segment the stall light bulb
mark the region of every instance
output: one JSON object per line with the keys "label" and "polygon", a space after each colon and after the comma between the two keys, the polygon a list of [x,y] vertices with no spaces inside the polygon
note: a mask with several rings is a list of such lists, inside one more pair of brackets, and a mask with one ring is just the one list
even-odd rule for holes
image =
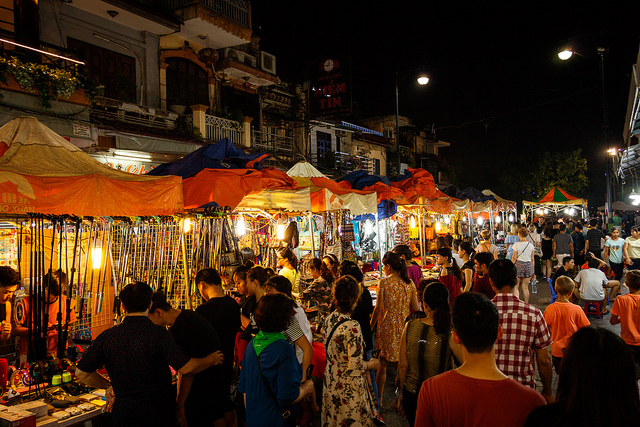
{"label": "stall light bulb", "polygon": [[569,211],[569,215],[572,216],[575,214],[575,209],[573,208],[572,207]]}
{"label": "stall light bulb", "polygon": [[410,219],[410,227],[411,229],[415,229],[416,227],[416,220],[414,216],[411,216]]}
{"label": "stall light bulb", "polygon": [[537,212],[540,216],[541,215],[545,212],[541,209],[538,209]]}
{"label": "stall light bulb", "polygon": [[102,248],[100,247],[95,247],[91,249],[92,267],[95,271],[95,269],[100,269],[101,265],[102,253]]}
{"label": "stall light bulb", "polygon": [[477,220],[477,224],[481,226],[482,225],[484,221],[482,217],[480,215]]}
{"label": "stall light bulb", "polygon": [[465,222],[467,222],[467,218],[465,215],[463,218],[462,216],[462,221]]}
{"label": "stall light bulb", "polygon": [[435,224],[435,228],[436,232],[440,232],[441,228],[441,224],[440,221],[437,221]]}
{"label": "stall light bulb", "polygon": [[243,236],[246,234],[245,221],[244,217],[241,213],[237,219],[236,226],[236,232],[238,236]]}
{"label": "stall light bulb", "polygon": [[286,230],[285,224],[280,223],[280,224],[277,225],[277,239],[279,240],[283,240],[285,236],[285,228]]}
{"label": "stall light bulb", "polygon": [[509,222],[514,222],[514,218],[515,219],[513,214],[509,214],[508,218]]}
{"label": "stall light bulb", "polygon": [[544,213],[547,214],[549,213],[549,210],[548,209],[544,209]]}
{"label": "stall light bulb", "polygon": [[449,215],[448,215],[444,217],[444,220],[445,224],[448,224],[446,225],[450,224],[451,220],[451,219]]}
{"label": "stall light bulb", "polygon": [[185,218],[183,222],[183,229],[184,233],[188,233],[190,231],[191,227],[191,219],[189,218]]}
{"label": "stall light bulb", "polygon": [[498,214],[498,216],[496,216],[495,221],[496,223],[500,223],[501,222],[501,218]]}

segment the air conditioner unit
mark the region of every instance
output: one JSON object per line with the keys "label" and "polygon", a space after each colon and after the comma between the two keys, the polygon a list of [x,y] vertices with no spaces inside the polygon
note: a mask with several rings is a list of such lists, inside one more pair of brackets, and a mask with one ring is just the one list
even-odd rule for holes
{"label": "air conditioner unit", "polygon": [[343,130],[336,130],[335,133],[336,136],[339,137],[347,137],[348,132]]}
{"label": "air conditioner unit", "polygon": [[276,56],[265,52],[260,52],[260,61],[261,69],[264,71],[276,75]]}

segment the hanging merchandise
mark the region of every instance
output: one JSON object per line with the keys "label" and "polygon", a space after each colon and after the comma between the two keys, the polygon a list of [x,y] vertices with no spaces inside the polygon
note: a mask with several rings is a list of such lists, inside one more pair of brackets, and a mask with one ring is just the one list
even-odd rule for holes
{"label": "hanging merchandise", "polygon": [[339,219],[337,214],[326,212],[324,214],[325,233],[324,231],[325,239],[325,247],[324,254],[332,254],[336,256],[338,260],[341,260],[343,256],[343,249],[342,242],[340,238],[338,230],[339,226]]}
{"label": "hanging merchandise", "polygon": [[284,238],[283,240],[289,248],[294,249],[299,246],[299,234],[297,225],[297,221],[290,221],[284,233]]}
{"label": "hanging merchandise", "polygon": [[303,229],[299,232],[300,243],[298,248],[301,250],[311,251],[312,247],[311,238],[313,232],[313,242],[314,250],[320,250],[322,241],[321,233],[318,229],[318,227],[314,217],[313,219],[309,220],[309,219],[304,220],[304,225]]}
{"label": "hanging merchandise", "polygon": [[342,238],[344,242],[355,242],[355,234],[353,222],[351,220],[349,212],[346,210],[343,212],[343,216],[341,229],[342,233]]}

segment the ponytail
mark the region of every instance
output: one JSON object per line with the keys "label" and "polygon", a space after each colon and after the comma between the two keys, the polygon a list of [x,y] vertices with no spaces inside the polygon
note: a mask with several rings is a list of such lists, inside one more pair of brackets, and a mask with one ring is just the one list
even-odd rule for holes
{"label": "ponytail", "polygon": [[437,334],[445,334],[449,332],[451,322],[451,318],[449,300],[449,292],[446,286],[438,281],[427,285],[422,295],[422,302],[434,311],[434,329]]}
{"label": "ponytail", "polygon": [[392,269],[398,273],[400,277],[404,282],[408,284],[412,283],[408,275],[406,263],[402,259],[397,253],[391,252],[387,252],[383,258],[383,265],[389,265]]}
{"label": "ponytail", "polygon": [[297,258],[289,248],[284,248],[279,252],[279,256],[282,258],[287,260],[293,269],[297,271],[298,269],[298,260]]}
{"label": "ponytail", "polygon": [[460,242],[459,247],[461,249],[469,256],[469,261],[473,262],[475,255],[475,251],[473,247],[469,242],[463,241],[464,242]]}
{"label": "ponytail", "polygon": [[308,267],[317,270],[322,278],[329,283],[333,282],[334,278],[333,274],[329,271],[325,264],[318,258],[312,258],[308,263]]}

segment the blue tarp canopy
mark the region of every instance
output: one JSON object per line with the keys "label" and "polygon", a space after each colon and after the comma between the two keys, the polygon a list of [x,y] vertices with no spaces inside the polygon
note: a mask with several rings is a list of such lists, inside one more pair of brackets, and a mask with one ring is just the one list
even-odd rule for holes
{"label": "blue tarp canopy", "polygon": [[498,202],[493,195],[486,195],[482,193],[482,191],[477,189],[473,187],[468,187],[463,190],[460,189],[454,185],[450,185],[445,188],[442,191],[448,196],[456,198],[463,200],[469,200],[473,202],[482,202],[491,201]]}
{"label": "blue tarp canopy", "polygon": [[184,179],[194,176],[203,169],[243,169],[248,168],[257,169],[261,169],[263,160],[268,157],[268,153],[261,153],[247,154],[242,150],[235,147],[228,138],[224,138],[213,144],[206,145],[174,162],[168,163],[164,163],[149,171],[147,175],[156,175],[160,176],[169,175],[175,175],[180,176]]}

